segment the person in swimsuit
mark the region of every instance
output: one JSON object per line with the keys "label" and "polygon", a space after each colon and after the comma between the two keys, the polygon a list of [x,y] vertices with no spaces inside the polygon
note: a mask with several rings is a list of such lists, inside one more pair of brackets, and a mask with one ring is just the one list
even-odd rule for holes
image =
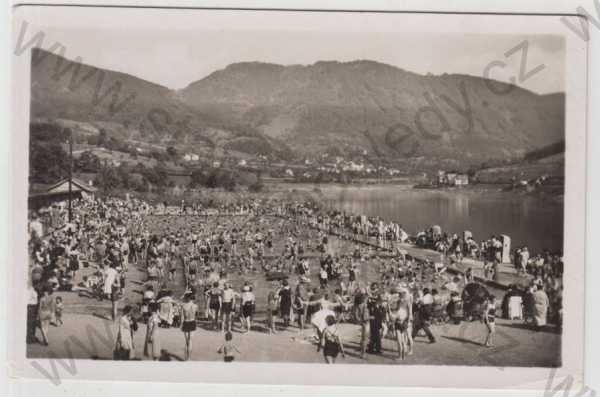
{"label": "person in swimsuit", "polygon": [[214,280],[212,288],[208,290],[206,294],[208,303],[209,311],[209,315],[213,320],[214,329],[218,329],[219,316],[222,304],[222,294],[219,288],[219,282]]}
{"label": "person in swimsuit", "polygon": [[234,257],[237,257],[237,231],[238,230],[234,229],[231,235],[230,242],[231,255]]}
{"label": "person in swimsuit", "polygon": [[484,345],[487,347],[494,347],[493,342],[493,336],[495,333],[495,327],[496,305],[496,299],[493,295],[486,304],[483,318],[482,320],[486,326],[488,333]]}
{"label": "person in swimsuit", "polygon": [[251,321],[254,309],[255,301],[255,296],[252,291],[252,287],[248,285],[243,288],[241,296],[241,311],[244,325],[246,328],[246,332],[250,332],[252,326]]}
{"label": "person in swimsuit", "polygon": [[175,280],[177,266],[177,262],[179,258],[179,242],[175,240],[175,244],[172,247],[171,255],[169,255],[167,259],[168,269],[169,271],[168,278],[171,282]]}
{"label": "person in swimsuit", "polygon": [[293,308],[297,321],[298,321],[299,333],[303,333],[305,326],[308,299],[307,294],[306,287],[302,281],[297,285],[294,297],[294,301]]}
{"label": "person in swimsuit", "polygon": [[191,257],[188,264],[188,272],[187,276],[188,284],[192,284],[195,282],[197,273],[198,273],[198,263],[197,258],[193,257]]}
{"label": "person in swimsuit", "polygon": [[42,290],[42,295],[39,300],[38,307],[38,316],[40,328],[42,335],[42,340],[44,345],[48,346],[48,335],[49,327],[55,313],[55,305],[56,305],[54,297],[52,295],[53,291],[50,286],[45,286]]}
{"label": "person in swimsuit", "polygon": [[464,274],[464,279],[465,285],[470,283],[474,282],[473,268],[469,267]]}
{"label": "person in swimsuit", "polygon": [[192,346],[191,333],[196,330],[196,315],[198,307],[194,301],[192,292],[187,291],[184,296],[184,302],[181,306],[181,314],[182,324],[181,328],[184,334],[185,342],[185,360],[189,360],[191,355],[192,350]]}
{"label": "person in swimsuit", "polygon": [[408,297],[408,292],[404,290],[396,294],[393,294],[390,304],[390,317],[395,331],[398,350],[398,357],[400,360],[404,360],[409,348],[409,325],[412,320],[412,306]]}
{"label": "person in swimsuit", "polygon": [[343,348],[343,344],[337,332],[336,321],[334,315],[328,315],[325,319],[327,326],[323,331],[323,336],[321,340],[323,351],[324,356],[326,363],[330,364],[334,364],[339,353],[341,352],[343,358],[345,358],[345,353]]}
{"label": "person in swimsuit", "polygon": [[225,334],[225,343],[216,351],[220,354],[223,354],[224,362],[233,362],[235,358],[234,352],[241,353],[239,349],[234,345],[232,341],[233,337],[232,333],[228,330]]}
{"label": "person in swimsuit", "polygon": [[[147,357],[151,356],[154,361],[158,360],[161,354],[161,350],[159,336],[159,326],[161,321],[158,313],[159,305],[153,301],[149,306],[151,314],[147,322],[146,335],[144,347],[144,355]],[[149,350],[149,345],[153,346],[151,352]]]}
{"label": "person in swimsuit", "polygon": [[367,351],[373,354],[381,354],[382,349],[383,325],[388,319],[388,312],[384,304],[384,301],[381,295],[371,297],[368,302],[369,312],[369,326],[370,334],[369,332],[370,339]]}
{"label": "person in swimsuit", "polygon": [[267,301],[268,299],[267,322],[267,327],[269,331],[269,334],[275,334],[277,333],[275,325],[275,317],[278,311],[279,305],[279,300],[278,291],[274,284],[270,292],[269,290]]}
{"label": "person in swimsuit", "polygon": [[292,297],[291,290],[288,284],[288,280],[282,280],[282,287],[278,293],[279,299],[279,303],[280,315],[283,320],[283,324],[284,328],[289,327],[290,323],[290,312],[292,305]]}
{"label": "person in swimsuit", "polygon": [[366,353],[367,341],[369,318],[369,308],[368,310],[366,291],[362,289],[359,289],[356,294],[354,300],[354,317],[356,321],[361,327],[360,338],[360,349],[361,353],[359,357],[364,358]]}
{"label": "person in swimsuit", "polygon": [[224,288],[222,292],[222,324],[221,328],[222,332],[228,331],[231,332],[232,322],[232,313],[236,295],[235,291],[231,287],[231,285],[227,282],[224,283]]}
{"label": "person in swimsuit", "polygon": [[350,291],[354,291],[356,284],[356,276],[357,270],[356,266],[353,262],[350,267],[348,269],[348,287]]}

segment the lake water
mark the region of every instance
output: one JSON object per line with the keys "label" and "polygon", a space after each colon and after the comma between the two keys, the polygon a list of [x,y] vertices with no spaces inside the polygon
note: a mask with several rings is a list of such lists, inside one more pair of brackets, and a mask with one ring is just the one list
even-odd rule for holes
{"label": "lake water", "polygon": [[407,186],[370,186],[360,187],[320,186],[326,201],[330,207],[371,216],[379,216],[387,220],[394,220],[400,223],[410,235],[436,224],[450,233],[461,233],[465,230],[470,230],[478,242],[495,234],[506,234],[512,238],[512,247],[528,245],[530,252],[536,253],[543,249],[562,250],[563,244],[563,203],[531,196],[524,196],[507,192],[462,190],[423,190],[413,189]]}

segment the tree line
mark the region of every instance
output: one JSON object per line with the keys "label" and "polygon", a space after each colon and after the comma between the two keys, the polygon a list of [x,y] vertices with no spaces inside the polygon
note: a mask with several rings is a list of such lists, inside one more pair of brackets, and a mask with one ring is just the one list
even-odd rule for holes
{"label": "tree line", "polygon": [[[94,184],[102,191],[109,192],[121,189],[144,192],[174,187],[175,185],[165,161],[175,158],[178,154],[174,147],[168,147],[163,153],[149,152],[156,161],[155,166],[147,166],[140,162],[135,163],[123,161],[119,163],[100,158],[90,150],[86,150],[73,160],[73,169],[75,174],[82,173],[95,174]],[[30,124],[30,144],[29,148],[30,178],[30,183],[49,184],[54,183],[69,176],[69,163],[68,144],[71,136],[81,144],[81,136],[74,135],[70,129],[51,122],[35,122]],[[221,188],[231,191],[236,189],[240,176],[235,172],[223,169],[207,168],[193,170],[187,187],[194,188],[204,187],[209,188]],[[99,134],[87,137],[85,142],[111,150],[115,150],[130,153],[132,159],[137,158],[135,149],[121,140],[109,135],[105,130],[101,129]],[[261,189],[263,185],[254,183],[250,185],[254,189]]]}

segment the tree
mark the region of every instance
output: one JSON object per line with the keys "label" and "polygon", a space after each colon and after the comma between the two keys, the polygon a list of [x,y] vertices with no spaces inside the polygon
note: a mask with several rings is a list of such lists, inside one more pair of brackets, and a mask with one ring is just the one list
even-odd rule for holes
{"label": "tree", "polygon": [[43,142],[65,143],[69,138],[70,131],[55,123],[39,122],[30,123],[30,141],[32,142],[37,141],[35,142],[45,141]]}
{"label": "tree", "polygon": [[337,181],[342,184],[346,184],[350,183],[351,179],[350,178],[346,172],[341,172],[338,176]]}
{"label": "tree", "polygon": [[217,171],[213,171],[207,178],[205,184],[206,187],[211,188],[215,188],[219,186],[219,179]]}
{"label": "tree", "polygon": [[220,169],[212,169],[208,174],[199,169],[192,170],[191,177],[190,186],[194,188],[199,186],[203,186],[209,188],[223,188],[229,191],[235,190],[237,183],[236,177],[231,171]]}
{"label": "tree", "polygon": [[316,175],[314,182],[317,183],[323,183],[325,180],[325,176],[323,172],[322,171],[318,171],[320,172]]}
{"label": "tree", "polygon": [[80,156],[75,162],[75,167],[79,170],[83,172],[87,172],[94,173],[98,171],[101,165],[100,159],[93,152],[89,151],[84,151]]}
{"label": "tree", "polygon": [[137,185],[133,188],[138,192],[145,193],[149,191],[149,185],[148,181],[144,178],[142,178],[142,180],[136,184]]}
{"label": "tree", "polygon": [[252,192],[261,192],[264,188],[264,184],[262,179],[262,175],[259,171],[259,173],[257,173],[257,181],[249,185],[248,190]]}
{"label": "tree", "polygon": [[127,163],[123,163],[119,165],[116,170],[120,181],[120,185],[124,188],[128,189],[134,186],[134,181],[131,175],[131,174],[129,167],[125,164]]}
{"label": "tree", "polygon": [[98,146],[103,146],[105,145],[107,141],[108,135],[107,131],[103,128],[101,128],[99,132],[98,139]]}
{"label": "tree", "polygon": [[178,153],[175,147],[171,146],[168,146],[166,150],[168,155],[173,158],[176,158]]}
{"label": "tree", "polygon": [[249,184],[248,190],[252,192],[259,192],[263,191],[264,187],[264,184],[261,179],[258,179],[257,181],[250,185]]}
{"label": "tree", "polygon": [[96,184],[98,187],[106,192],[112,191],[120,187],[121,183],[119,174],[115,168],[109,165],[102,165],[96,177]]}
{"label": "tree", "polygon": [[192,187],[204,186],[206,182],[206,177],[204,173],[199,169],[194,169],[191,174],[191,178],[190,185]]}
{"label": "tree", "polygon": [[165,168],[158,163],[155,167],[151,168],[145,168],[142,175],[146,178],[148,182],[158,187],[167,185],[168,179],[168,175]]}
{"label": "tree", "polygon": [[62,178],[68,176],[69,164],[69,157],[60,144],[56,143],[52,143],[32,141],[30,145],[30,177],[32,182],[43,183],[53,183]]}
{"label": "tree", "polygon": [[146,168],[142,162],[139,162],[134,166],[133,171],[133,172],[138,173],[144,175],[145,171],[146,173]]}
{"label": "tree", "polygon": [[87,142],[89,145],[96,146],[100,146],[99,142],[100,142],[99,136],[97,135],[89,135],[87,138]]}

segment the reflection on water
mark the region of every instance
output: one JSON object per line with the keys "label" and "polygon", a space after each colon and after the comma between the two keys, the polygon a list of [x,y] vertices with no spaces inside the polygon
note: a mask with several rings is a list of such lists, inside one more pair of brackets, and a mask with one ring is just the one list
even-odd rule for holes
{"label": "reflection on water", "polygon": [[519,196],[511,193],[493,192],[415,190],[403,186],[348,187],[330,186],[321,188],[329,207],[372,216],[380,216],[385,219],[400,222],[409,233],[413,233],[435,224],[452,233],[460,233],[465,230],[471,230],[477,240],[488,238],[493,234],[505,234],[511,237],[514,246],[527,245],[534,253],[546,248],[552,250],[562,250],[563,238],[563,204],[529,196]]}

